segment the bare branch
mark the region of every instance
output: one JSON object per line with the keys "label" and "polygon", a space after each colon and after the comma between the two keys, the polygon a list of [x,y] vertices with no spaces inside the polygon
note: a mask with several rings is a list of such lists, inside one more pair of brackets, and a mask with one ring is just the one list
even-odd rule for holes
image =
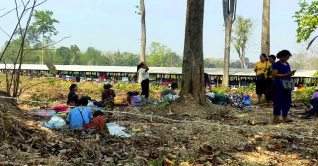
{"label": "bare branch", "polygon": [[[17,9],[15,8],[13,9],[12,9],[4,14],[0,16],[0,18],[1,18],[13,11]],[[18,6],[19,7],[22,5]]]}
{"label": "bare branch", "polygon": [[25,92],[27,90],[35,86],[46,83],[54,82],[57,80],[52,80],[50,81],[42,82],[35,84],[31,85],[30,87],[26,88],[22,91],[22,90],[21,88],[18,96]]}
{"label": "bare branch", "polygon": [[[41,2],[40,3],[35,5],[34,8],[46,2],[48,0],[45,0]],[[26,11],[30,9],[32,9],[32,7],[28,7],[30,8],[26,8]]]}
{"label": "bare branch", "polygon": [[24,7],[25,9],[26,7],[26,6],[23,0],[20,0]]}
{"label": "bare branch", "polygon": [[318,36],[315,36],[309,43],[307,49],[305,50],[308,50],[312,44]]}
{"label": "bare branch", "polygon": [[[66,39],[72,37],[70,36],[66,37],[65,37],[58,41],[46,46],[38,48],[32,49],[24,49],[30,51],[37,50],[41,50],[41,49],[49,47],[54,45]],[[54,49],[53,48],[53,50],[54,50]]]}
{"label": "bare branch", "polygon": [[234,6],[232,7],[234,7],[233,12],[233,17],[232,24],[236,19],[236,14],[237,4],[237,0],[233,0],[236,2],[234,2]]}
{"label": "bare branch", "polygon": [[223,12],[224,22],[226,22],[229,9],[228,7],[229,3],[229,0],[224,0],[222,1],[223,3]]}

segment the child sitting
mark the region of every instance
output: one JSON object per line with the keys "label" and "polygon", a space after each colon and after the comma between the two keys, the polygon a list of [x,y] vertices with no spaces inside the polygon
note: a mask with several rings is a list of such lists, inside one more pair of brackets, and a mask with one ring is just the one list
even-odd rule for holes
{"label": "child sitting", "polygon": [[92,110],[87,108],[86,107],[88,103],[88,100],[84,98],[81,98],[78,102],[79,106],[83,106],[81,107],[79,107],[73,108],[66,119],[66,123],[69,124],[70,129],[82,128],[86,129],[89,124],[92,117]]}
{"label": "child sitting", "polygon": [[90,126],[90,128],[94,128],[100,130],[98,131],[103,132],[106,120],[103,116],[104,115],[102,111],[98,110],[93,113],[93,117],[94,117]]}

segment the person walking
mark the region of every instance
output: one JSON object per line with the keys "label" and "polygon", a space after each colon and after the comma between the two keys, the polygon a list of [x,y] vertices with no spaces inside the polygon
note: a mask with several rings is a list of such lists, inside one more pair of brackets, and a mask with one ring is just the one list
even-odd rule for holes
{"label": "person walking", "polygon": [[[289,63],[287,62],[292,55],[291,54],[288,50],[282,50],[277,54],[277,58],[280,60],[272,66],[272,75],[274,79],[275,94],[276,96],[274,103],[274,107],[273,111],[274,117],[273,121],[274,123],[287,122],[292,122],[292,120],[287,117],[290,110],[290,108],[292,100],[291,94],[291,90],[287,90],[283,85],[284,80],[285,81],[291,81],[291,76],[293,76],[294,75],[296,71],[291,71]],[[282,114],[283,118],[281,122],[280,117]]]}

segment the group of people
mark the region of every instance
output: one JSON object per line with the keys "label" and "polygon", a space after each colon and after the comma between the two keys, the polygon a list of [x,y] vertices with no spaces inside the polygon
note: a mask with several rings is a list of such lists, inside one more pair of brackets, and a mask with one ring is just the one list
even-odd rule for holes
{"label": "group of people", "polygon": [[[93,112],[91,108],[87,107],[88,103],[91,99],[87,96],[83,96],[79,99],[78,95],[76,93],[78,89],[77,84],[72,84],[69,89],[70,91],[68,95],[67,105],[70,106],[70,111],[66,119],[67,124],[69,124],[70,129],[82,128],[87,129],[97,129],[103,131],[106,120],[103,116],[103,112],[97,110]],[[112,87],[115,81],[113,78],[111,83],[104,84],[104,89],[101,95],[102,100],[96,103],[97,106],[102,106],[104,107],[110,105],[114,105],[114,101],[116,96],[116,94]],[[138,66],[138,71],[141,75],[142,81],[141,83],[142,91],[141,95],[147,100],[149,96],[149,68],[146,63],[142,62]],[[133,97],[140,94],[137,92],[127,92],[122,102],[128,105],[133,105],[132,101]]]}
{"label": "group of people", "polygon": [[[256,93],[258,96],[258,104],[261,104],[261,98],[264,93],[268,103],[273,100],[272,108],[273,106],[273,116],[274,114],[273,122],[275,123],[288,122],[292,122],[292,120],[288,118],[289,111],[292,104],[292,91],[294,87],[294,83],[291,81],[291,77],[295,74],[296,70],[292,71],[290,66],[288,62],[289,58],[293,55],[287,50],[282,50],[276,55],[270,55],[267,60],[266,54],[260,54],[260,61],[255,64],[254,70],[256,73],[257,78],[256,81]],[[279,59],[276,63],[276,58]],[[282,119],[280,118],[282,114]]]}

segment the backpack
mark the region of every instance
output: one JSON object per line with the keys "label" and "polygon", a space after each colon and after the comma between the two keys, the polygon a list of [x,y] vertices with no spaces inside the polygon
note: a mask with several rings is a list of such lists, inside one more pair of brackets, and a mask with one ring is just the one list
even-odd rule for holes
{"label": "backpack", "polygon": [[139,96],[133,96],[132,98],[132,102],[131,102],[133,107],[136,107],[145,105],[143,102],[143,98]]}
{"label": "backpack", "polygon": [[245,105],[245,103],[243,95],[242,95],[238,93],[234,93],[234,94],[229,95],[229,101],[232,107],[241,108],[243,108]]}

